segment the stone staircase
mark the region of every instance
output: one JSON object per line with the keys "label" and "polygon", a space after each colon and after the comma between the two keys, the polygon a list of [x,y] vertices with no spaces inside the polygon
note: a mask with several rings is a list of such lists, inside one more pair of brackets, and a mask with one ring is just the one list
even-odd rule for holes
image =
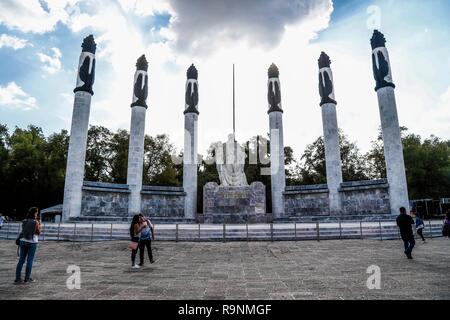
{"label": "stone staircase", "polygon": [[296,222],[300,223],[307,222],[337,222],[341,221],[342,222],[346,221],[347,222],[354,221],[358,222],[360,221],[367,222],[390,221],[395,221],[397,216],[397,215],[386,214],[380,215],[367,215],[361,214],[359,215],[327,215],[305,216],[295,216],[287,217],[276,219],[274,219],[274,222],[279,223],[292,223]]}
{"label": "stone staircase", "polygon": [[[399,239],[399,233],[395,222],[390,221],[362,222],[351,222],[325,223],[321,222],[309,223],[285,223],[263,224],[228,224],[224,225],[212,224],[155,224],[156,241],[285,241],[298,241],[313,240],[318,241],[336,239],[374,239],[378,240]],[[129,240],[129,223],[95,223],[77,222],[75,223],[44,223],[40,237],[40,241],[56,240],[61,241],[94,241]],[[20,232],[21,223],[6,223],[0,231],[0,239],[14,241]],[[428,238],[441,236],[442,220],[426,221],[425,225],[424,236]]]}

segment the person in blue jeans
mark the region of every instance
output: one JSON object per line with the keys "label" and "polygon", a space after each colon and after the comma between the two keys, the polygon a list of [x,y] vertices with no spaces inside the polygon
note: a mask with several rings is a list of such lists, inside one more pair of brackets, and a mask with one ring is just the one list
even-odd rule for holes
{"label": "person in blue jeans", "polygon": [[[24,283],[22,282],[28,283],[35,282],[31,277],[32,268],[35,255],[37,248],[38,240],[38,236],[41,231],[41,224],[39,218],[38,220],[39,215],[38,208],[33,207],[28,210],[27,218],[22,222],[22,231],[20,235],[20,253],[19,260],[16,267],[16,271],[15,284]],[[26,260],[26,267],[25,278],[23,281],[21,275],[23,266]]]}
{"label": "person in blue jeans", "polygon": [[139,266],[143,266],[144,264],[144,260],[145,248],[147,248],[148,255],[149,257],[150,263],[154,263],[151,245],[151,240],[154,239],[154,230],[151,221],[142,214],[139,215],[140,219],[140,223],[142,228],[140,233],[139,244],[140,258],[140,262]]}
{"label": "person in blue jeans", "polygon": [[426,242],[426,241],[423,235],[423,231],[425,227],[424,222],[420,216],[421,215],[416,214],[416,212],[415,210],[411,210],[411,215],[414,219],[415,217],[416,232],[421,238],[424,243]]}

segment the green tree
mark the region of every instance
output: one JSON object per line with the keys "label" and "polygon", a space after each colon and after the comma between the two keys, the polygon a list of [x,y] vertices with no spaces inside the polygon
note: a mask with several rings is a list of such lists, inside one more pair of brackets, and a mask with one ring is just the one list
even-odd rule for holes
{"label": "green tree", "polygon": [[23,216],[30,205],[41,206],[44,202],[46,190],[42,187],[45,182],[45,176],[43,173],[45,169],[45,157],[44,153],[46,141],[41,128],[31,125],[26,129],[16,128],[10,137],[8,142],[10,150],[10,154],[6,168],[7,168],[9,195],[14,197],[14,201],[10,202],[10,209],[14,215]]}
{"label": "green tree", "polygon": [[59,133],[53,133],[47,138],[43,150],[45,162],[43,169],[41,182],[45,191],[45,195],[43,198],[44,202],[42,205],[46,207],[62,202],[64,190],[64,186],[67,158],[67,153],[69,142],[69,136],[67,130],[63,130]]}
{"label": "green tree", "polygon": [[[323,137],[321,136],[310,144],[306,146],[305,150],[301,158],[301,162],[296,165],[294,176],[299,184],[317,184],[326,183],[326,174],[325,147]],[[339,134],[342,169],[343,181],[350,181],[367,180],[368,176],[366,173],[365,157],[361,153],[355,142],[349,141],[348,137],[340,131]]]}
{"label": "green tree", "polygon": [[111,140],[113,135],[109,129],[101,126],[90,126],[88,132],[86,156],[85,173],[85,180],[92,181],[100,181],[109,182],[111,181],[110,174],[111,169],[109,165],[109,160],[111,157]]}
{"label": "green tree", "polygon": [[404,155],[409,194],[410,199],[450,197],[450,141],[443,141],[433,135],[422,142],[420,136],[412,134],[408,134],[403,140]]}
{"label": "green tree", "polygon": [[169,137],[164,134],[153,137],[146,135],[144,145],[144,172],[143,183],[147,185],[154,185],[177,186],[182,185],[178,178],[179,176],[177,169],[172,160],[172,155],[174,151],[174,147],[170,142]]}
{"label": "green tree", "polygon": [[117,183],[126,183],[127,175],[128,157],[129,139],[129,134],[127,130],[121,129],[114,133],[111,138],[109,142],[109,146],[110,154],[108,160],[108,165],[110,169],[109,178],[112,182]]}
{"label": "green tree", "polygon": [[[419,135],[413,134],[408,134],[406,127],[401,127],[403,150],[409,195],[410,199],[432,198],[436,199],[450,196],[450,140],[444,141],[432,135],[423,141]],[[382,134],[380,129],[377,140],[372,142],[372,147],[366,155],[368,162],[368,169],[371,178],[386,178],[386,173]]]}
{"label": "green tree", "polygon": [[0,205],[0,213],[5,214],[7,207],[7,200],[5,199],[10,199],[9,192],[10,188],[8,186],[9,181],[8,176],[7,166],[9,158],[9,152],[8,148],[9,134],[7,126],[0,124],[0,194],[2,195],[2,199],[4,199]]}

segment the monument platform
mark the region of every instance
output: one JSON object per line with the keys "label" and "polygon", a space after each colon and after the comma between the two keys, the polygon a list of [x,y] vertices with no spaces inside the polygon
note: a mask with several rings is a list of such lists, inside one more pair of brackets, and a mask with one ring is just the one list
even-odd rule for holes
{"label": "monument platform", "polygon": [[262,223],[269,222],[270,218],[266,213],[266,207],[265,186],[260,182],[254,182],[248,186],[220,186],[215,182],[209,182],[204,186],[203,197],[203,214],[205,223]]}

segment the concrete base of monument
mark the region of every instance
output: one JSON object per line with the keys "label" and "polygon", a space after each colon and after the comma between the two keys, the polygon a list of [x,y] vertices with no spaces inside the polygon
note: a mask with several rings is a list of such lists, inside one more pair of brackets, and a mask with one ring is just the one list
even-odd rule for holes
{"label": "concrete base of monument", "polygon": [[[132,217],[124,217],[102,216],[86,216],[84,217],[71,218],[68,222],[71,223],[113,223],[131,223]],[[199,222],[195,219],[189,219],[181,217],[162,217],[154,216],[156,217],[149,216],[152,222],[156,224],[189,224]]]}
{"label": "concrete base of monument", "polygon": [[233,213],[232,213],[205,213],[203,215],[204,223],[221,224],[225,223],[228,224],[264,223],[268,223],[272,222],[272,215],[264,213],[262,214]]}
{"label": "concrete base of monument", "polygon": [[247,186],[220,186],[215,182],[209,182],[204,186],[203,195],[203,217],[205,223],[263,223],[270,222],[271,216],[266,214],[266,207],[265,186],[260,182],[254,182]]}

